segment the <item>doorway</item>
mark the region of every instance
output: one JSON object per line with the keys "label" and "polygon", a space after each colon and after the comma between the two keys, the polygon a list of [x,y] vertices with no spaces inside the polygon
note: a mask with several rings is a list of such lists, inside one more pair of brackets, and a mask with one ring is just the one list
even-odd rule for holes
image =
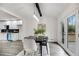
{"label": "doorway", "polygon": [[70,16],[67,18],[67,47],[71,52],[75,53],[76,47],[76,16],[74,15]]}

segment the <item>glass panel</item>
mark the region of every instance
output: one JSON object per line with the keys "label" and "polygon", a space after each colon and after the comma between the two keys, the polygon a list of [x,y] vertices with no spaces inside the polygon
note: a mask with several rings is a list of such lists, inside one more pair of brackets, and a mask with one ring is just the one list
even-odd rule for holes
{"label": "glass panel", "polygon": [[62,42],[64,45],[64,24],[65,23],[61,22],[62,30]]}
{"label": "glass panel", "polygon": [[69,45],[67,45],[70,50],[74,53],[75,53],[75,49],[76,37],[75,31],[76,27],[75,29],[76,25],[76,20],[75,15],[68,17],[67,22],[67,29],[68,27],[67,32],[68,32],[67,35],[67,44]]}

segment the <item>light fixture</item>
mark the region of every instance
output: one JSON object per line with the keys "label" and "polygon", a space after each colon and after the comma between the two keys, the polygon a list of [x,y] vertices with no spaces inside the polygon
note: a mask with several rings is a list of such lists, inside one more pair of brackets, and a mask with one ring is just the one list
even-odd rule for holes
{"label": "light fixture", "polygon": [[35,18],[38,23],[39,21],[39,20],[35,14],[34,13],[34,18]]}
{"label": "light fixture", "polygon": [[33,16],[38,23],[39,21],[39,20],[37,16],[35,14],[35,7],[34,10],[34,15]]}

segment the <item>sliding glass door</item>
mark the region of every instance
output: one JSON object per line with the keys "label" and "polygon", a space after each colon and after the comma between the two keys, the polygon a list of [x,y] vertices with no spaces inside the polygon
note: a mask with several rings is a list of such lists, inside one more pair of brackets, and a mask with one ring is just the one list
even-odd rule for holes
{"label": "sliding glass door", "polygon": [[76,15],[78,14],[75,13],[73,13],[68,16],[64,18],[63,19],[61,23],[61,27],[62,35],[62,40],[61,41],[63,45],[67,48],[74,54],[76,54],[76,50],[77,46],[76,47],[77,40],[76,42],[77,36],[77,31],[76,33],[77,27],[76,29],[77,23],[76,25],[77,16]]}
{"label": "sliding glass door", "polygon": [[65,17],[60,21],[61,23],[61,30],[60,35],[61,33],[60,37],[61,35],[60,39],[62,39],[59,41],[63,43],[61,44],[65,45],[63,46],[69,49],[74,55],[78,55],[79,57],[79,10],[77,10],[73,12]]}
{"label": "sliding glass door", "polygon": [[70,51],[74,53],[75,53],[76,47],[76,16],[74,15],[70,16],[67,18],[67,46]]}
{"label": "sliding glass door", "polygon": [[62,42],[64,45],[64,34],[65,36],[64,31],[64,24],[65,23],[61,22],[61,26],[62,34]]}

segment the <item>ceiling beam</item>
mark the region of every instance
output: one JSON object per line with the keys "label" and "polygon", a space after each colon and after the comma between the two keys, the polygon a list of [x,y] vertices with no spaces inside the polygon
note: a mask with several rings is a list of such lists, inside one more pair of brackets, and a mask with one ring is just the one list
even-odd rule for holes
{"label": "ceiling beam", "polygon": [[35,3],[37,9],[41,18],[42,14],[38,3]]}
{"label": "ceiling beam", "polygon": [[0,7],[0,10],[12,16],[17,18],[18,19],[22,19],[20,17],[11,12],[6,9]]}

